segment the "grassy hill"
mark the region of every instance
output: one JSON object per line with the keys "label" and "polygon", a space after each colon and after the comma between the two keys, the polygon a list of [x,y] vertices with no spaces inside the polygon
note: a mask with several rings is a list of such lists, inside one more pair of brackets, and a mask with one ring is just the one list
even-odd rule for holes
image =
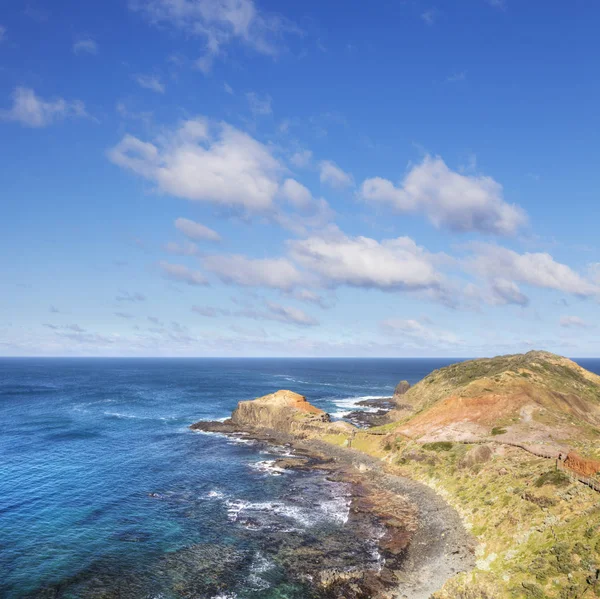
{"label": "grassy hill", "polygon": [[570,446],[598,454],[598,447],[594,442],[600,434],[600,377],[587,371],[568,359],[544,351],[533,351],[528,353],[467,361],[434,371],[400,397],[398,409],[392,415],[398,431],[412,438],[428,441],[484,440],[491,438],[557,448]]}

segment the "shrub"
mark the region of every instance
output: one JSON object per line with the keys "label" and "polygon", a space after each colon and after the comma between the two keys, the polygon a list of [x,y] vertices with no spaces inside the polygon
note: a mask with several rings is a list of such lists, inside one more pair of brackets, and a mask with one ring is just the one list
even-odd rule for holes
{"label": "shrub", "polygon": [[533,599],[546,599],[546,595],[541,587],[534,583],[523,582],[522,585],[525,591],[526,597]]}
{"label": "shrub", "polygon": [[505,434],[507,431],[505,428],[499,427],[493,427],[491,431],[491,434],[494,436]]}
{"label": "shrub", "polygon": [[451,450],[453,446],[453,442],[443,441],[438,442],[425,443],[422,447],[427,450],[434,451],[447,451]]}
{"label": "shrub", "polygon": [[564,487],[570,485],[570,480],[568,476],[563,472],[559,470],[551,470],[539,476],[534,485],[539,488],[547,484],[553,485],[557,487]]}

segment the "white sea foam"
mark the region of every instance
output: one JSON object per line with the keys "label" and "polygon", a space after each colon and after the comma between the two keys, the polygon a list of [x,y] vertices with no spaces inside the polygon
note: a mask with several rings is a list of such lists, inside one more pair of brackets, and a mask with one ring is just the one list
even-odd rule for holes
{"label": "white sea foam", "polygon": [[328,500],[321,501],[317,505],[305,506],[294,505],[280,501],[254,502],[239,499],[235,500],[226,500],[225,505],[227,509],[228,519],[232,522],[239,522],[249,517],[253,517],[253,520],[260,520],[260,515],[274,515],[289,519],[304,528],[310,528],[328,522],[343,525],[348,521],[350,504],[348,497],[336,497]]}
{"label": "white sea foam", "polygon": [[213,489],[214,490],[211,490],[202,497],[205,499],[211,499],[218,500],[225,499],[226,495],[222,491]]}
{"label": "white sea foam", "polygon": [[247,580],[248,584],[255,590],[265,590],[271,586],[265,579],[259,576],[271,570],[275,565],[275,564],[259,552],[254,557],[253,561],[250,567],[250,573]]}
{"label": "white sea foam", "polygon": [[372,413],[378,412],[379,408],[371,406],[367,406],[359,405],[359,402],[370,400],[385,399],[390,397],[389,395],[377,396],[370,395],[370,396],[349,397],[330,400],[340,409],[331,413],[331,416],[335,418],[343,418],[353,411],[360,411]]}
{"label": "white sea foam", "polygon": [[122,419],[138,419],[141,417],[134,415],[130,414],[126,414],[117,412],[112,412],[106,411],[105,410],[104,415],[115,418]]}
{"label": "white sea foam", "polygon": [[253,470],[273,476],[280,476],[285,473],[285,469],[276,466],[276,460],[265,460],[249,463],[248,466]]}

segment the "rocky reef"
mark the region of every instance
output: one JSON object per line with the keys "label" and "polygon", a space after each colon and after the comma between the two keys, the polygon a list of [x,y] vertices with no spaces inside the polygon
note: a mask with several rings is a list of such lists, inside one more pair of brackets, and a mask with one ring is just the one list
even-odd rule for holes
{"label": "rocky reef", "polygon": [[[403,596],[419,599],[426,599],[452,574],[470,569],[474,563],[474,546],[457,513],[425,485],[396,476],[382,469],[378,460],[352,448],[352,439],[360,429],[347,422],[332,422],[328,414],[309,403],[304,397],[287,389],[249,401],[241,401],[230,418],[222,422],[197,422],[190,427],[198,431],[248,435],[253,438],[293,446],[296,456],[281,458],[275,465],[280,468],[318,469],[326,472],[330,479],[351,484],[349,516],[347,526],[365,530],[382,529],[376,539],[376,553],[381,557],[375,565],[367,560],[361,565],[328,567],[328,556],[315,554],[309,561],[298,552],[290,552],[287,569],[292,577],[302,582],[311,581],[311,592],[315,597],[381,599]],[[383,415],[394,405],[390,397],[381,408]],[[365,532],[365,544],[370,540]]]}

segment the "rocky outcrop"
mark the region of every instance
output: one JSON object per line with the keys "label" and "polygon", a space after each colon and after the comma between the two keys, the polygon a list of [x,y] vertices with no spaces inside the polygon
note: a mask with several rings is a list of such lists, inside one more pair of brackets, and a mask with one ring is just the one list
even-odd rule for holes
{"label": "rocky outcrop", "polygon": [[394,399],[397,400],[407,392],[410,389],[410,385],[407,380],[403,380],[398,383],[395,388],[394,393]]}
{"label": "rocky outcrop", "polygon": [[231,417],[223,422],[200,422],[193,424],[190,428],[197,430],[228,433],[244,431],[274,431],[295,436],[305,436],[311,433],[323,433],[353,430],[352,425],[344,422],[331,422],[330,416],[325,412],[309,403],[304,396],[288,390],[280,390],[276,392],[256,399],[239,402]]}
{"label": "rocky outcrop", "polygon": [[492,458],[493,452],[492,448],[488,445],[476,445],[468,451],[459,463],[459,467],[464,468],[471,468],[478,464],[482,464],[488,461]]}
{"label": "rocky outcrop", "polygon": [[247,427],[267,428],[287,432],[291,432],[307,426],[329,422],[330,418],[328,414],[308,402],[305,397],[289,390],[281,390],[274,393],[249,401],[241,401],[232,415],[231,422],[235,425]]}

